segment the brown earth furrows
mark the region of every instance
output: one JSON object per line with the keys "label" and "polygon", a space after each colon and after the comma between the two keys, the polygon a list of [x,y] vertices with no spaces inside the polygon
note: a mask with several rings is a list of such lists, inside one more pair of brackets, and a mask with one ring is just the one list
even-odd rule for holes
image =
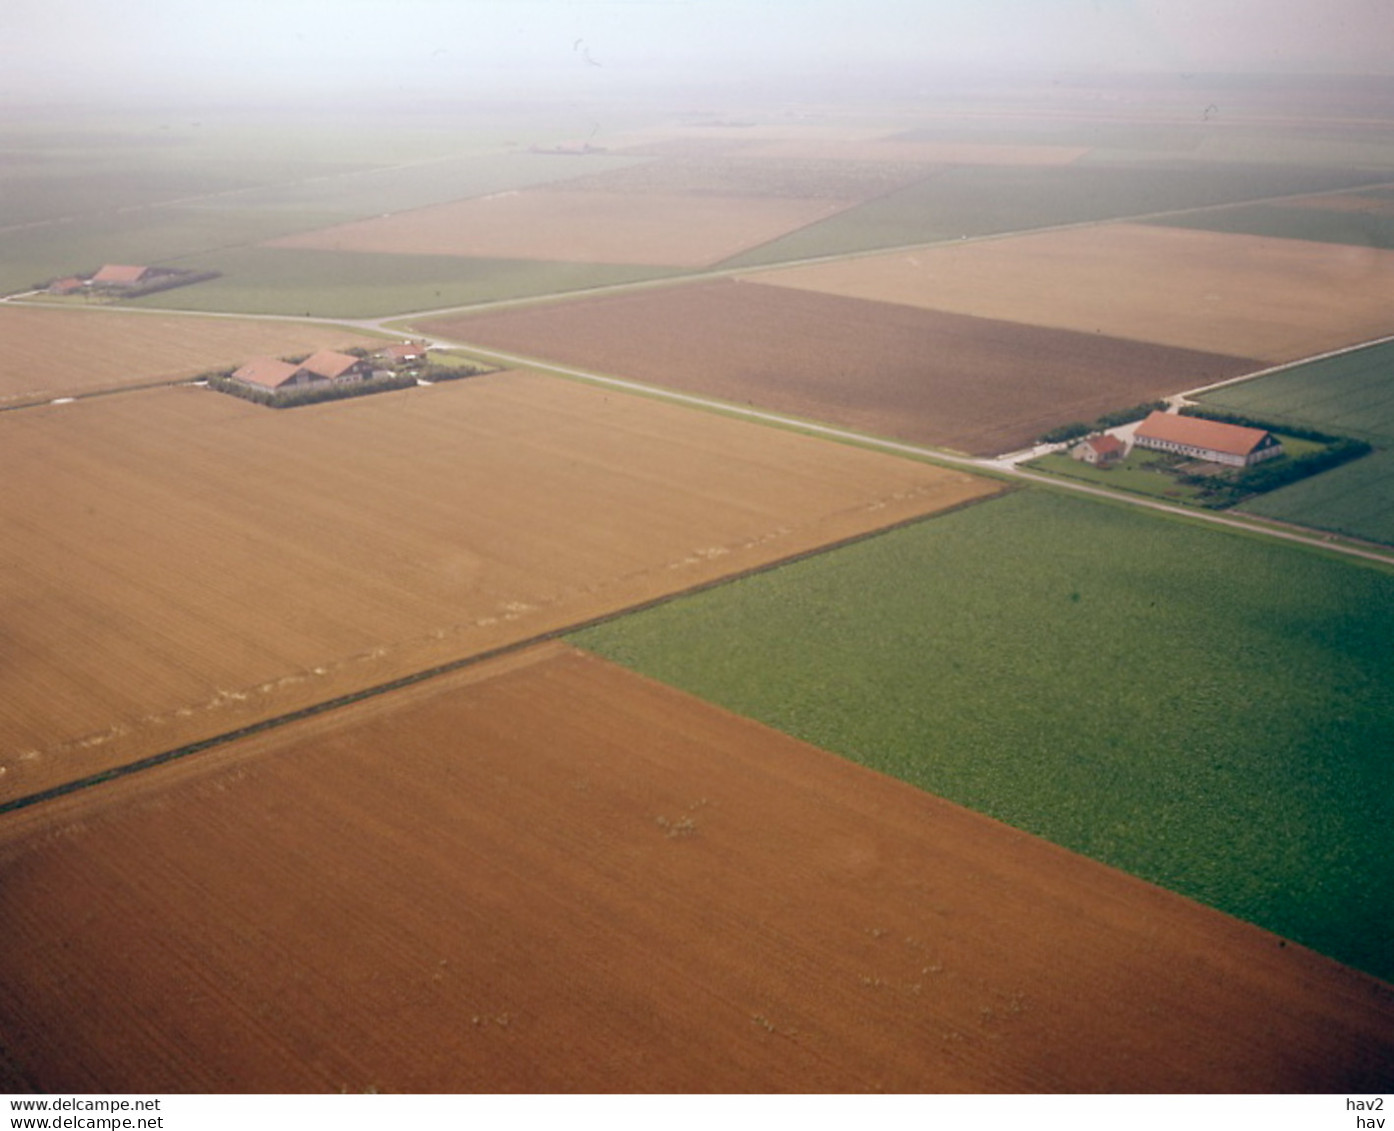
{"label": "brown earth furrows", "polygon": [[497,349],[846,426],[874,434],[993,455],[1027,443],[1046,428],[1261,367],[1250,359],[1158,346],[1095,334],[1056,330],[756,283],[721,281],[459,317],[427,324],[425,331]]}
{"label": "brown earth furrows", "polygon": [[174,388],[0,414],[0,523],[7,532],[0,625],[0,802],[464,657],[472,656],[989,494],[997,485],[959,473],[537,375],[501,374],[277,413],[200,388]]}
{"label": "brown earth furrows", "polygon": [[444,680],[8,817],[0,835],[0,1041],[8,1079],[45,1092],[570,1091],[1369,1092],[1386,1087],[1394,1068],[1394,988],[1267,933],[558,644]]}
{"label": "brown earth furrows", "polygon": [[345,251],[693,267],[706,267],[849,207],[856,202],[767,196],[715,196],[585,191],[560,187],[511,191],[349,223],[271,241],[267,246]]}
{"label": "brown earth furrows", "polygon": [[1316,242],[1136,224],[1109,224],[915,249],[856,259],[765,272],[752,278],[781,286],[1114,337],[1281,362],[1387,335],[1394,326],[1386,296],[1394,292],[1394,251]]}
{"label": "brown earth furrows", "polygon": [[345,348],[357,345],[380,346],[385,342],[336,327],[290,322],[123,313],[115,311],[44,309],[6,304],[0,305],[0,337],[6,345],[0,353],[0,403],[187,378],[214,367],[238,365],[253,355],[302,355],[323,348]]}

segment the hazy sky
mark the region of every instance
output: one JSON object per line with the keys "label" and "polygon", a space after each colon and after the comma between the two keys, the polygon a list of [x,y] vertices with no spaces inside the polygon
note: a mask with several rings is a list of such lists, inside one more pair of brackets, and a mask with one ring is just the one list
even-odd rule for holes
{"label": "hazy sky", "polygon": [[841,75],[884,66],[969,69],[1212,71],[1213,70],[1394,72],[1394,0],[223,0],[0,0],[0,95],[27,89],[319,89],[359,85],[468,90],[512,80],[596,89],[638,78],[708,74],[715,78],[828,70]]}

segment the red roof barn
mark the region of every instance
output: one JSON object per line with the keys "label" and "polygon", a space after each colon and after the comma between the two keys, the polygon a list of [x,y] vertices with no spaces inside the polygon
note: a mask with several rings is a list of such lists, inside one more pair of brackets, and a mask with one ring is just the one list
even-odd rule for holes
{"label": "red roof barn", "polygon": [[98,285],[133,286],[145,281],[152,272],[152,268],[146,266],[104,265],[91,278],[91,283]]}
{"label": "red roof barn", "polygon": [[251,385],[273,390],[295,383],[300,370],[297,366],[272,357],[259,357],[250,360],[231,374],[232,379]]}
{"label": "red roof barn", "polygon": [[1154,411],[1134,431],[1134,443],[1142,447],[1181,454],[1207,461],[1235,466],[1247,466],[1282,454],[1281,444],[1272,433],[1262,429],[1236,425],[1194,417]]}

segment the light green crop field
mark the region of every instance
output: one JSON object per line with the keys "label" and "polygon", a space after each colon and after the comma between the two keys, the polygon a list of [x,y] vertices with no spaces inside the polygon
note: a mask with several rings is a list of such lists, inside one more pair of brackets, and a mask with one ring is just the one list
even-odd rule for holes
{"label": "light green crop field", "polygon": [[572,642],[725,707],[1253,922],[1386,978],[1394,976],[1394,748],[1394,672],[1388,664],[1388,641],[1394,633],[1394,571],[1110,504],[1029,489],[583,631]]}
{"label": "light green crop field", "polygon": [[1394,216],[1311,208],[1256,204],[1235,206],[1172,217],[1151,222],[1161,225],[1230,233],[1306,240],[1382,249],[1394,249]]}
{"label": "light green crop field", "polygon": [[256,247],[247,247],[181,258],[175,265],[193,270],[220,270],[222,278],[137,299],[136,305],[166,309],[305,315],[340,318],[375,317],[577,290],[660,277],[674,272],[658,267],[521,260],[502,260],[423,255],[399,255]]}
{"label": "light green crop field", "polygon": [[1374,452],[1356,461],[1244,503],[1240,509],[1248,513],[1394,546],[1394,451],[1384,450]]}
{"label": "light green crop field", "polygon": [[[1280,423],[1304,424],[1329,432],[1361,438],[1377,445],[1394,446],[1394,341],[1294,366],[1281,371],[1220,388],[1197,398],[1208,406]],[[1390,332],[1394,332],[1394,312],[1391,312]]]}
{"label": "light green crop field", "polygon": [[747,266],[914,243],[1034,229],[1052,225],[1147,215],[1153,213],[1355,186],[1385,179],[1389,175],[1370,171],[1301,166],[1147,162],[1132,164],[1081,163],[1045,167],[971,166],[943,169],[918,182],[730,259],[726,266]]}

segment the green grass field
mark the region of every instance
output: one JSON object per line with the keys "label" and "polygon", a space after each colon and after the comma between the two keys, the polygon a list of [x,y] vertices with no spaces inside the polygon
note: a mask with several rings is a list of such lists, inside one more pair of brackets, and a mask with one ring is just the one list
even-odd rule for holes
{"label": "green grass field", "polygon": [[1386,978],[1394,977],[1394,773],[1394,684],[1387,645],[1394,631],[1394,573],[1308,550],[1032,488],[577,633],[573,642],[728,708],[1263,926]]}
{"label": "green grass field", "polygon": [[1207,406],[1282,423],[1305,424],[1325,431],[1364,439],[1377,445],[1394,446],[1394,341],[1299,365],[1206,393],[1196,398]]}
{"label": "green grass field", "polygon": [[1198,494],[1198,489],[1178,482],[1158,469],[1168,463],[1167,457],[1161,453],[1135,447],[1125,460],[1109,468],[1101,469],[1086,464],[1065,453],[1052,454],[1030,461],[1026,466],[1030,469],[1158,499],[1170,503],[1192,502]]}
{"label": "green grass field", "polygon": [[1228,233],[1307,240],[1381,249],[1394,249],[1394,217],[1314,208],[1256,204],[1223,208],[1173,217],[1152,222],[1162,225]]}
{"label": "green grass field", "polygon": [[341,318],[375,317],[575,290],[665,276],[673,272],[656,267],[519,260],[474,259],[424,255],[398,255],[254,247],[182,257],[174,266],[223,272],[221,278],[185,288],[161,292],[135,301],[142,306],[184,310],[304,315]]}
{"label": "green grass field", "polygon": [[1382,450],[1315,477],[1243,503],[1239,509],[1245,512],[1388,545],[1394,545],[1394,451]]}
{"label": "green grass field", "polygon": [[1388,175],[1368,171],[1275,165],[1144,162],[1135,164],[1079,163],[1054,167],[966,166],[940,170],[927,178],[733,258],[726,266],[749,266],[847,252],[1039,228],[1059,224],[1120,218],[1372,183]]}

